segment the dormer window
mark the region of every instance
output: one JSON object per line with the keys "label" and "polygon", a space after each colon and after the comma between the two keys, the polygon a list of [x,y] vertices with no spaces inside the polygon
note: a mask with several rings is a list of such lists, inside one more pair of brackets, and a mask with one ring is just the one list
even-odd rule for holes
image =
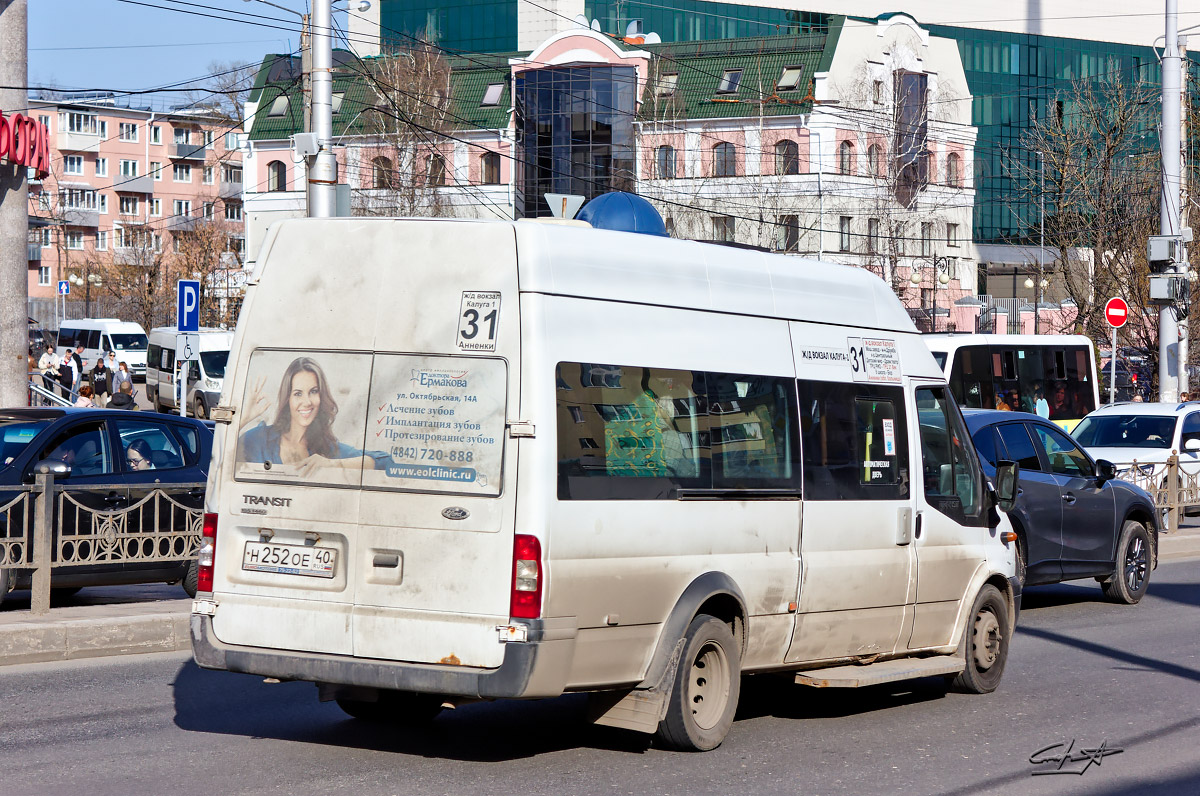
{"label": "dormer window", "polygon": [[488,85],[480,107],[494,107],[499,105],[504,87],[504,83],[494,83]]}
{"label": "dormer window", "polygon": [[785,66],[776,86],[778,91],[790,91],[795,90],[800,87],[800,82],[803,72],[803,68],[799,66]]}
{"label": "dormer window", "polygon": [[671,96],[675,93],[678,81],[678,73],[671,73],[669,74],[663,74],[659,75],[655,86],[655,95],[659,97]]}
{"label": "dormer window", "polygon": [[739,89],[743,73],[740,68],[735,70],[726,70],[717,89],[717,93],[723,94],[728,93],[736,93]]}

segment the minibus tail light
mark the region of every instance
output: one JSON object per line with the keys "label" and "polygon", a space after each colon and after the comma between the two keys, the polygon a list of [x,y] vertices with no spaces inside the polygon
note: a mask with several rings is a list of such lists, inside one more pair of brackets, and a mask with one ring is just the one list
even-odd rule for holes
{"label": "minibus tail light", "polygon": [[198,556],[197,592],[204,592],[211,593],[213,589],[215,553],[217,526],[217,514],[213,513],[204,514],[201,545]]}
{"label": "minibus tail light", "polygon": [[543,578],[540,543],[535,536],[517,534],[514,540],[513,573],[510,608],[510,617],[531,619],[540,617]]}

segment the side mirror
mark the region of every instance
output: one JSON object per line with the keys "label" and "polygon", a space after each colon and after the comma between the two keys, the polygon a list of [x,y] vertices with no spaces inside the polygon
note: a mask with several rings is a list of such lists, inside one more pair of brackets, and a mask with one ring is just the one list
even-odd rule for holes
{"label": "side mirror", "polygon": [[997,461],[995,481],[995,488],[997,507],[1006,513],[1011,512],[1016,504],[1018,494],[1019,466],[1017,462],[1006,460]]}
{"label": "side mirror", "polygon": [[71,473],[71,466],[65,462],[59,459],[45,459],[38,462],[34,467],[34,473],[39,474],[52,474],[57,478],[68,477]]}
{"label": "side mirror", "polygon": [[1184,450],[1190,452],[1195,452],[1200,451],[1200,438],[1194,437],[1187,439],[1184,445]]}
{"label": "side mirror", "polygon": [[[1110,461],[1103,459],[1096,460],[1096,470],[1098,479],[1102,483],[1115,479],[1117,476],[1115,465]],[[1200,449],[1200,440],[1196,440],[1198,449]]]}

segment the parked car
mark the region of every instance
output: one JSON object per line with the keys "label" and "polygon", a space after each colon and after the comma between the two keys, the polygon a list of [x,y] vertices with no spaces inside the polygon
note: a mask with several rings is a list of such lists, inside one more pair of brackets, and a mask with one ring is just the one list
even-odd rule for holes
{"label": "parked car", "polygon": [[[188,509],[202,509],[204,489],[193,487],[172,488],[173,484],[193,484],[206,481],[213,436],[210,424],[188,418],[118,410],[62,408],[32,408],[28,409],[0,409],[0,507],[10,503],[19,493],[5,489],[35,483],[34,468],[41,460],[59,460],[71,469],[59,479],[68,489],[63,511],[56,516],[56,527],[63,535],[80,533],[81,523],[92,521],[88,509],[107,510],[134,506],[162,488],[173,502]],[[181,582],[190,595],[195,593],[196,561],[150,561],[133,563],[109,563],[52,567],[52,588],[72,591],[84,586],[166,582]],[[139,523],[147,529],[179,528],[183,512],[163,509],[158,512],[148,510],[125,516],[124,523]],[[10,589],[29,587],[33,570],[0,569],[0,602]],[[0,511],[0,540],[22,533],[22,524],[34,515]]]}
{"label": "parked car", "polygon": [[1144,490],[1116,478],[1115,466],[1105,459],[1093,459],[1060,427],[1034,414],[986,410],[966,410],[963,414],[987,476],[992,478],[998,461],[1017,461],[1020,471],[1017,507],[1009,516],[1018,535],[1018,577],[1023,584],[1036,585],[1092,577],[1099,581],[1107,598],[1132,605],[1142,599],[1157,561],[1159,522],[1152,498]]}
{"label": "parked car", "polygon": [[1142,477],[1156,475],[1165,477],[1168,458],[1174,450],[1180,454],[1180,467],[1185,473],[1200,474],[1200,402],[1166,403],[1130,403],[1110,404],[1087,415],[1075,430],[1076,440],[1093,456],[1107,458],[1118,464],[1118,472],[1136,467]]}

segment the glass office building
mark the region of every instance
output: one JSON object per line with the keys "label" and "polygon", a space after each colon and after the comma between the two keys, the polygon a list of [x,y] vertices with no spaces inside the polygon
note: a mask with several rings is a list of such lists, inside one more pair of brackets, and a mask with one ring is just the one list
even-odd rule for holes
{"label": "glass office building", "polygon": [[518,0],[380,0],[380,20],[381,42],[385,48],[391,43],[408,44],[413,36],[425,39],[454,52],[473,53],[513,52],[517,49]]}
{"label": "glass office building", "polygon": [[589,198],[613,190],[631,190],[634,185],[634,121],[636,110],[636,70],[632,67],[599,66],[595,67],[557,67],[528,70],[516,73],[514,90],[517,149],[515,184],[516,215],[520,218],[551,215],[543,195],[547,193],[574,194]]}

